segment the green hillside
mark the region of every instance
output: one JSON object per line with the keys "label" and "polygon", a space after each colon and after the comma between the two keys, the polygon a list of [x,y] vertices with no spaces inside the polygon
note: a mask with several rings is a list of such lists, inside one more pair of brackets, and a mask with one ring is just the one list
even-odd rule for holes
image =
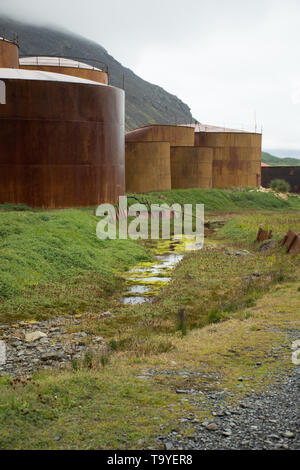
{"label": "green hillside", "polygon": [[295,158],[280,158],[272,155],[266,152],[262,152],[262,162],[271,166],[300,166],[300,160]]}

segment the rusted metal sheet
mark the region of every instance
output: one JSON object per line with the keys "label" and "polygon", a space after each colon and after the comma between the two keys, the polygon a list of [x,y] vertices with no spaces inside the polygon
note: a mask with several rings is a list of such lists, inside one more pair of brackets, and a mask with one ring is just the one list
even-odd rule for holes
{"label": "rusted metal sheet", "polygon": [[272,230],[265,230],[260,227],[258,231],[257,237],[256,238],[256,242],[261,242],[272,239],[273,233],[272,235]]}
{"label": "rusted metal sheet", "polygon": [[7,40],[3,38],[0,38],[0,68],[19,68],[19,48],[17,44]]}
{"label": "rusted metal sheet", "polygon": [[287,253],[294,255],[300,254],[300,235],[291,230],[289,230],[285,237],[283,239],[281,243],[281,246],[286,246]]}
{"label": "rusted metal sheet", "polygon": [[126,142],[125,160],[126,164],[126,193],[139,193],[153,191],[171,190],[170,146],[169,142]]}
{"label": "rusted metal sheet", "polygon": [[[13,71],[10,79],[7,72],[0,73],[0,78],[6,85],[6,105],[0,105],[0,203],[25,203],[34,207],[57,208],[79,206],[91,206],[106,202],[116,202],[119,195],[125,194],[124,106],[124,92],[116,88],[103,85],[91,84],[72,77],[41,72]],[[55,81],[57,76],[61,81]]]}
{"label": "rusted metal sheet", "polygon": [[171,146],[194,146],[194,129],[188,126],[155,125],[140,128],[127,133],[125,137],[126,142],[155,142],[153,141],[162,142],[169,142]]}
{"label": "rusted metal sheet", "polygon": [[282,179],[289,183],[291,187],[291,192],[300,193],[300,167],[282,166],[277,167],[263,167],[261,171],[262,171],[262,186],[266,188],[270,187],[271,181],[275,179]]}
{"label": "rusted metal sheet", "polygon": [[212,164],[213,154],[212,149],[195,147],[183,147],[171,147],[171,179],[172,189],[204,188],[208,189],[212,187]]}
{"label": "rusted metal sheet", "polygon": [[213,187],[223,189],[233,187],[256,187],[261,185],[261,134],[256,134],[236,132],[195,132],[195,146],[204,148],[208,147],[213,149]]}
{"label": "rusted metal sheet", "polygon": [[20,59],[20,68],[26,70],[39,70],[47,72],[56,73],[73,76],[93,81],[100,83],[107,84],[109,80],[107,71],[100,69],[78,61],[56,57],[27,57]]}

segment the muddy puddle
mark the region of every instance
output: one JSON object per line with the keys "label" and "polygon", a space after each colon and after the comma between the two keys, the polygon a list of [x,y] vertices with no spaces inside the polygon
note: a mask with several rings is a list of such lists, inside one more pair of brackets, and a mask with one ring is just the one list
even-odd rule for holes
{"label": "muddy puddle", "polygon": [[172,272],[175,267],[183,258],[186,252],[193,251],[201,249],[201,245],[197,245],[193,239],[183,238],[182,240],[172,239],[167,241],[163,240],[152,241],[156,253],[154,262],[142,263],[136,266],[127,273],[126,280],[126,290],[122,298],[122,303],[126,305],[134,305],[141,304],[152,301],[159,289],[165,286],[171,279]]}

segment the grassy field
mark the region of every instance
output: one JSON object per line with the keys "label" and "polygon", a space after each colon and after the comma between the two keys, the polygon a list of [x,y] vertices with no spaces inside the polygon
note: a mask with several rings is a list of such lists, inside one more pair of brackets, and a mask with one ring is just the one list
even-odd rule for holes
{"label": "grassy field", "polygon": [[[203,251],[187,254],[174,271],[172,282],[159,291],[154,303],[140,306],[121,306],[118,299],[122,285],[119,274],[134,264],[152,260],[152,252],[148,244],[129,241],[114,241],[100,242],[95,236],[96,219],[91,210],[39,211],[3,211],[0,215],[0,258],[1,314],[3,320],[48,316],[61,313],[93,312],[73,329],[104,337],[107,345],[106,356],[92,356],[89,361],[70,365],[64,370],[38,372],[31,380],[15,381],[8,377],[0,377],[0,449],[133,449],[158,446],[156,439],[159,434],[165,435],[172,429],[180,429],[178,418],[190,416],[199,421],[211,417],[211,403],[204,397],[207,390],[226,390],[223,403],[234,402],[252,390],[262,390],[279,375],[292,368],[290,342],[285,332],[289,329],[300,330],[300,259],[288,256],[278,246],[267,252],[258,252],[259,244],[254,243],[258,225],[274,230],[274,239],[279,239],[289,228],[300,229],[300,212],[280,205],[291,203],[295,209],[299,200],[284,201],[271,194],[273,207],[253,210],[252,204],[270,204],[269,194],[257,194],[259,201],[246,202],[253,193],[224,191],[215,198],[209,191],[205,198],[213,197],[210,208],[215,214],[221,198],[241,197],[239,205],[218,214],[226,219],[230,211],[238,214],[215,234],[210,234]],[[202,192],[193,191],[148,195],[152,202],[203,202]],[[182,400],[175,390],[189,388],[204,392],[195,402]],[[110,309],[114,316],[99,319],[98,314]],[[278,345],[283,346],[275,359],[270,352]],[[246,248],[251,255],[236,256],[236,251]],[[193,435],[193,426],[181,432]],[[242,388],[237,387],[241,374],[244,379]],[[214,375],[215,379],[208,379],[206,374]],[[192,373],[184,377],[182,372]]]}
{"label": "grassy field", "polygon": [[[87,311],[100,312],[111,304],[112,297],[117,297],[123,285],[119,273],[140,261],[150,260],[152,255],[144,244],[129,240],[99,241],[96,236],[96,225],[99,220],[94,215],[94,209],[45,211],[33,210],[25,206],[14,206],[6,204],[0,207],[0,319],[11,322],[21,318],[33,318],[40,319],[59,314],[77,314]],[[254,212],[258,210],[286,212],[300,209],[300,197],[290,196],[287,201],[278,197],[273,193],[263,193],[247,190],[242,191],[193,189],[191,190],[178,190],[138,195],[139,200],[155,203],[205,204],[206,213],[225,211],[229,213]],[[256,228],[255,216],[249,223],[248,233],[243,226],[241,232],[237,236],[245,236],[246,231],[253,239]],[[239,221],[234,221],[226,230],[232,231],[225,236],[234,236],[238,229]],[[130,205],[137,201],[129,198]],[[276,221],[282,217],[278,215]]]}
{"label": "grassy field", "polygon": [[[206,190],[202,189],[174,190],[169,191],[145,193],[140,195],[135,195],[142,201],[149,201],[150,204],[161,204],[165,203],[170,205],[174,203],[185,204],[205,204],[205,211],[216,211],[231,212],[266,210],[300,210],[300,197],[291,194],[287,200],[282,199],[272,192],[268,193],[260,192],[253,189],[242,189],[222,190],[216,189]],[[129,199],[130,204],[136,201]]]}
{"label": "grassy field", "polygon": [[259,213],[246,216],[248,217],[238,216],[229,221],[218,233],[218,239],[226,238],[224,239],[231,239],[237,242],[239,241],[243,243],[252,244],[256,237],[259,225],[266,230],[273,230],[273,239],[280,241],[287,232],[290,229],[297,233],[300,233],[300,221],[299,212],[285,212],[284,214],[265,212],[267,213]]}
{"label": "grassy field", "polygon": [[125,270],[139,261],[151,259],[151,255],[143,245],[129,240],[115,240],[99,241],[96,236],[97,219],[91,210],[27,211],[16,211],[0,212],[0,320],[11,321],[21,318],[43,318],[58,314],[74,314],[91,309],[97,312],[102,311],[111,301],[111,296],[118,292],[121,287],[121,281],[118,273]]}
{"label": "grassy field", "polygon": [[[246,395],[249,390],[262,390],[281,373],[292,368],[290,346],[285,332],[287,328],[299,329],[300,295],[299,272],[299,260],[294,260],[279,252],[238,258],[224,253],[217,241],[201,252],[188,255],[175,271],[173,283],[160,292],[157,302],[149,306],[111,309],[117,317],[98,320],[96,315],[81,323],[79,330],[104,335],[109,348],[105,362],[94,356],[88,366],[84,363],[64,371],[40,372],[31,381],[15,382],[8,378],[0,379],[0,448],[53,449],[135,449],[149,446],[157,449],[156,436],[179,428],[178,419],[188,415],[200,421],[211,417],[211,403],[205,397],[205,391],[218,391],[226,389],[225,403],[232,403]],[[175,390],[193,388],[202,392],[196,403],[183,401]],[[178,323],[178,307],[185,308],[185,328]],[[270,352],[278,345],[283,346],[275,359]],[[193,435],[193,427],[181,431],[186,435]],[[244,378],[242,390],[237,387],[241,374]],[[156,375],[146,377],[149,370],[156,370]],[[192,373],[188,378],[182,377],[182,371]],[[206,374],[214,374],[215,379],[209,380]],[[252,278],[253,272],[259,273],[259,277]],[[171,376],[165,370],[172,371]]]}

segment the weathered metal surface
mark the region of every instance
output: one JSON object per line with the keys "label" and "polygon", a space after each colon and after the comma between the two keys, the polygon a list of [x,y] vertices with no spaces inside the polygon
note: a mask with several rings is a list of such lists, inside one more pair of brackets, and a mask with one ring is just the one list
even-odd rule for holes
{"label": "weathered metal surface", "polygon": [[300,254],[300,235],[295,233],[291,230],[289,230],[285,237],[283,239],[281,243],[281,246],[286,246],[287,253],[294,255],[296,255]]}
{"label": "weathered metal surface", "polygon": [[80,78],[73,76],[60,74],[56,73],[38,71],[29,71],[21,69],[1,68],[0,71],[0,79],[30,80],[44,81],[59,82],[71,83],[96,85],[97,86],[105,86],[104,84],[96,83],[96,82]]}
{"label": "weathered metal surface", "polygon": [[275,179],[282,179],[286,181],[290,184],[291,188],[291,192],[300,193],[300,167],[290,167],[282,166],[280,167],[263,167],[261,171],[262,171],[262,186],[266,188],[270,187],[271,181]]}
{"label": "weathered metal surface", "polygon": [[257,242],[261,242],[272,239],[273,233],[272,235],[272,230],[265,230],[260,227],[258,231],[258,233],[256,239]]}
{"label": "weathered metal surface", "polygon": [[[55,208],[78,206],[91,206],[106,202],[116,202],[120,194],[125,194],[124,115],[124,92],[116,88],[103,85],[92,84],[75,78],[57,75],[62,81],[55,81],[51,74],[45,73],[45,82],[41,79],[43,72],[12,71],[20,73],[21,78],[8,78],[7,71],[4,75],[0,68],[0,79],[6,84],[6,105],[0,105],[0,203],[25,203],[31,206]],[[39,79],[30,79],[35,73]]]}
{"label": "weathered metal surface", "polygon": [[2,38],[0,38],[0,68],[19,68],[19,49],[18,45]]}
{"label": "weathered metal surface", "polygon": [[153,141],[162,142],[169,142],[171,146],[194,146],[194,129],[187,126],[153,125],[140,128],[127,133],[125,137],[126,142],[155,142]]}
{"label": "weathered metal surface", "polygon": [[125,163],[126,173],[126,193],[139,193],[151,191],[167,190],[171,189],[170,147],[169,142],[127,142],[125,155],[126,155]]}
{"label": "weathered metal surface", "polygon": [[196,147],[183,147],[171,147],[171,181],[172,189],[204,188],[208,189],[212,187],[212,165],[213,153],[212,149]]}
{"label": "weathered metal surface", "polygon": [[218,188],[241,187],[256,187],[261,185],[261,134],[255,134],[236,132],[195,132],[195,146],[204,148],[208,147],[213,149],[213,187]]}
{"label": "weathered metal surface", "polygon": [[45,72],[58,73],[77,77],[101,83],[108,84],[108,73],[104,70],[100,70],[100,69],[78,61],[56,57],[27,57],[19,59],[20,68],[26,70],[40,70]]}

